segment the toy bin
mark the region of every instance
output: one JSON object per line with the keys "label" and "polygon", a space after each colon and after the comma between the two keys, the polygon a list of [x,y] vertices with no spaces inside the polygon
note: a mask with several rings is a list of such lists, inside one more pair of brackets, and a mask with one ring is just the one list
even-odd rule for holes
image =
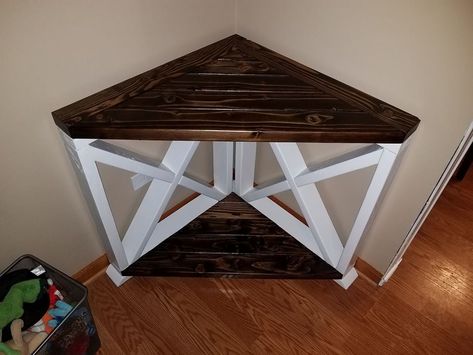
{"label": "toy bin", "polygon": [[96,354],[100,346],[100,340],[87,299],[87,288],[67,275],[32,255],[24,255],[19,258],[0,274],[0,277],[12,271],[23,269],[32,270],[42,266],[45,275],[52,280],[64,297],[64,301],[71,305],[72,309],[57,326],[39,346],[32,354],[62,354],[67,355]]}

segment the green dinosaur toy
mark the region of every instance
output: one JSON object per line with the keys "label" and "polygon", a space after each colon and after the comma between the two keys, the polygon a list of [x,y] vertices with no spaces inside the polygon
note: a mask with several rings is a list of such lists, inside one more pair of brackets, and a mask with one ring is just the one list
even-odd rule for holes
{"label": "green dinosaur toy", "polygon": [[14,320],[20,318],[23,314],[23,303],[34,303],[37,299],[41,288],[39,279],[33,279],[20,282],[12,286],[2,302],[0,302],[0,330]]}
{"label": "green dinosaur toy", "polygon": [[[23,307],[23,303],[35,303],[40,292],[40,279],[32,279],[30,280],[24,281],[17,283],[11,287],[4,299],[0,304],[0,341],[1,339],[1,330],[8,324],[22,316],[24,312]],[[21,355],[20,351],[13,349],[6,344],[0,342],[0,353],[7,355]]]}

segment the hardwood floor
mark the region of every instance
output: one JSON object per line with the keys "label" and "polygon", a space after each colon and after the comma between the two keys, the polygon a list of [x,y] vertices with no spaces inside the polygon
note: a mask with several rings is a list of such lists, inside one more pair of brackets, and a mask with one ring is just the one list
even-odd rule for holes
{"label": "hardwood floor", "polygon": [[359,277],[347,292],[331,281],[319,280],[278,280],[187,278],[134,278],[117,289],[104,274],[89,284],[89,298],[102,342],[101,354],[333,354],[473,354],[473,170],[460,182],[451,181],[408,251],[396,273],[384,287],[378,289],[371,282]]}

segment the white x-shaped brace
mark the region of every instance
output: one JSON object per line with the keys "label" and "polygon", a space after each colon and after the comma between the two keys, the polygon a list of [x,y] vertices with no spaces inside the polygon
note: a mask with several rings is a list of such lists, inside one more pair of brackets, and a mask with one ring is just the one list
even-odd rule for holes
{"label": "white x-shaped brace", "polygon": [[[274,222],[310,250],[338,270],[344,277],[339,283],[346,288],[353,282],[357,275],[353,267],[359,243],[368,225],[385,186],[391,175],[401,144],[373,144],[314,166],[308,167],[296,143],[269,143],[285,176],[282,180],[255,187],[254,179],[257,142],[213,142],[213,186],[185,175],[185,171],[199,145],[199,141],[172,141],[162,161],[158,162],[101,140],[85,139],[72,139],[63,133],[63,138],[102,237],[111,264],[107,273],[118,286],[127,280],[120,272],[228,195],[234,192]],[[314,183],[374,165],[376,169],[345,245],[343,245]],[[149,186],[124,236],[120,238],[97,166],[97,162],[134,172],[131,182],[136,190],[149,182]],[[180,185],[201,194],[163,219],[162,216],[174,191]],[[292,214],[268,197],[287,190],[291,190],[307,223],[302,222]]]}

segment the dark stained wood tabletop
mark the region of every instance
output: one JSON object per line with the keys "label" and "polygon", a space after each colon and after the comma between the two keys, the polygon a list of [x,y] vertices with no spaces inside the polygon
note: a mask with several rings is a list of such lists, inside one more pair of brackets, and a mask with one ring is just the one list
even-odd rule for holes
{"label": "dark stained wood tabletop", "polygon": [[237,35],[229,37],[118,84],[54,112],[53,116],[57,125],[72,138],[179,140],[247,141],[339,142],[402,143],[416,128],[419,122],[417,118],[388,104]]}

